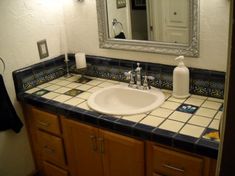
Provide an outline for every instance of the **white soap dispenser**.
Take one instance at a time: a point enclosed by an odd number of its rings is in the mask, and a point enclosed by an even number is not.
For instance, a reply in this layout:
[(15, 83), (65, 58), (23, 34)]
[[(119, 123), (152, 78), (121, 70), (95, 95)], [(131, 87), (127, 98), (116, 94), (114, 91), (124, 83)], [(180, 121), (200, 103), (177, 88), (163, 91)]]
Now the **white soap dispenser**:
[(176, 66), (173, 72), (173, 97), (178, 98), (186, 98), (190, 95), (189, 92), (189, 69), (185, 66), (183, 61), (184, 57), (185, 56), (180, 56), (174, 59), (177, 61), (179, 61), (177, 68)]

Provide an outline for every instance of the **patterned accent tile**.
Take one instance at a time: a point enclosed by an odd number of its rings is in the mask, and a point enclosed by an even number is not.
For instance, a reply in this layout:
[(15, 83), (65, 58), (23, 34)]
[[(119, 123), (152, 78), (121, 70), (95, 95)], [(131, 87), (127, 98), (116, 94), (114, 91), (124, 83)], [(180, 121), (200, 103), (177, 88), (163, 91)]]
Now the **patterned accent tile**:
[(163, 118), (155, 117), (157, 116), (148, 115), (148, 116), (144, 118), (144, 119), (139, 122), (142, 124), (146, 124), (144, 125), (152, 126), (156, 127), (160, 125), (164, 120)]
[(218, 130), (219, 128), (219, 126), (220, 120), (215, 120), (217, 119), (213, 120), (209, 126), (209, 128)]
[(220, 142), (220, 139), (218, 130), (207, 128), (204, 132), (202, 136), (202, 138), (213, 141)]
[(77, 81), (74, 82), (78, 83), (85, 84), (91, 81), (92, 81), (92, 79), (84, 77), (79, 78)]
[(200, 137), (205, 129), (206, 128), (200, 127), (193, 125), (186, 124), (181, 130), (179, 133), (182, 134), (198, 138)]
[(163, 122), (159, 127), (161, 129), (167, 130), (169, 131), (176, 132), (176, 133), (183, 127), (184, 123), (171, 120), (167, 120)]
[(198, 126), (207, 127), (210, 123), (212, 120), (212, 119), (200, 116), (195, 115), (187, 122), (190, 124), (197, 125)]
[(222, 103), (210, 101), (208, 101), (208, 100), (204, 102), (201, 107), (209, 108), (217, 110), (221, 107)]
[(40, 89), (42, 90), (39, 90), (33, 93), (34, 95), (42, 97), (40, 96), (42, 96), (48, 93), (49, 93), (49, 91), (44, 89)]
[(49, 99), (54, 99), (56, 97), (60, 95), (60, 94), (54, 92), (50, 92), (46, 94), (41, 97)]
[(185, 104), (190, 104), (191, 105), (198, 106), (203, 105), (201, 104), (205, 101), (203, 99), (195, 98), (192, 97), (188, 98), (185, 102)]
[(207, 117), (212, 118), (214, 117), (217, 111), (215, 110), (210, 109), (201, 107), (197, 110), (196, 115), (203, 116)]
[(174, 110), (178, 108), (181, 104), (176, 102), (166, 101), (160, 106), (163, 108)]
[(70, 100), (63, 102), (66, 104), (73, 106), (75, 106), (85, 101), (85, 100), (79, 98), (73, 97), (75, 98), (69, 99)]
[(146, 115), (147, 114), (139, 114), (137, 115), (133, 115), (125, 116), (124, 115), (122, 119), (134, 122), (138, 122), (143, 119)]
[(69, 90), (63, 94), (74, 97), (82, 93), (83, 93), (83, 91), (76, 89), (73, 89)]
[(174, 111), (172, 110), (171, 110), (163, 108), (158, 108), (156, 109), (150, 113), (152, 115), (164, 118), (166, 118)]
[(199, 108), (196, 106), (185, 104), (183, 104), (181, 105), (177, 108), (177, 111), (188, 113), (194, 114), (197, 110)]
[(71, 99), (71, 97), (66, 95), (60, 95), (58, 96), (53, 99), (54, 101), (58, 101), (58, 102), (62, 103), (70, 99)]
[(168, 119), (176, 120), (182, 122), (187, 122), (190, 118), (192, 115), (192, 114), (182, 112), (176, 111), (168, 117), (170, 118)]

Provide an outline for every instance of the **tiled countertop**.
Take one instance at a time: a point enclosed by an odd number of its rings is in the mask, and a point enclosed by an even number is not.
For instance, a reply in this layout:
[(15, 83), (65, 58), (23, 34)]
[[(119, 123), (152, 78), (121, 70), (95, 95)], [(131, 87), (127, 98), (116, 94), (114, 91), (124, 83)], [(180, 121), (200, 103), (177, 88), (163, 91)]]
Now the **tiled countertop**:
[(216, 158), (217, 156), (219, 142), (218, 135), (219, 121), (222, 115), (223, 104), (223, 100), (208, 97), (193, 95), (186, 99), (176, 99), (171, 96), (171, 92), (167, 90), (162, 90), (166, 97), (166, 101), (158, 108), (148, 113), (128, 116), (113, 116), (103, 115), (93, 111), (89, 108), (86, 101), (92, 93), (105, 87), (111, 86), (115, 84), (119, 84), (119, 82), (97, 78), (93, 78), (81, 80), (79, 75), (75, 75), (69, 78), (62, 77), (38, 86), (27, 91), (20, 96), (22, 101), (37, 106), (42, 107), (57, 113), (89, 123), (108, 129), (120, 132), (120, 133), (137, 137), (153, 141), (200, 154), (211, 157)]

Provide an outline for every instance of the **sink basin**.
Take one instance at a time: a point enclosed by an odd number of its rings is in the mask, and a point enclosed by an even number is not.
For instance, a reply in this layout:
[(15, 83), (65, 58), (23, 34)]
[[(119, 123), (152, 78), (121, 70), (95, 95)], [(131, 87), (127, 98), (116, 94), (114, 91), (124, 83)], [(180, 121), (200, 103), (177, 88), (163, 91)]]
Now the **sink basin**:
[(115, 115), (131, 115), (143, 113), (148, 112), (156, 108), (161, 105), (164, 101), (165, 100), (165, 96), (160, 90), (155, 88), (151, 88), (150, 90), (140, 90), (132, 88), (129, 88), (127, 84), (122, 84), (124, 85), (117, 85), (105, 88), (102, 89), (94, 93), (89, 97), (88, 102), (88, 106), (92, 109), (99, 112), (104, 114)]

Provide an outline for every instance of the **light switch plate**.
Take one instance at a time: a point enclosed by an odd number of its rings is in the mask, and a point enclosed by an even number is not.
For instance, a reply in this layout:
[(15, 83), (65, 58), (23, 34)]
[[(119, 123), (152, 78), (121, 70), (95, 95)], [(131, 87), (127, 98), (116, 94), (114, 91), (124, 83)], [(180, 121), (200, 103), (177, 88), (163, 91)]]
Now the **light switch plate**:
[(39, 41), (37, 43), (40, 59), (42, 59), (48, 57), (49, 55), (47, 44), (46, 39)]
[(117, 10), (118, 8), (122, 8), (126, 7), (126, 0), (116, 0), (117, 6)]

